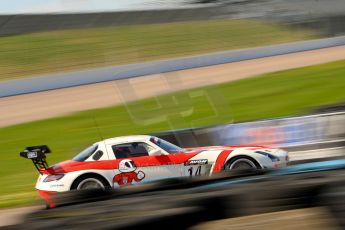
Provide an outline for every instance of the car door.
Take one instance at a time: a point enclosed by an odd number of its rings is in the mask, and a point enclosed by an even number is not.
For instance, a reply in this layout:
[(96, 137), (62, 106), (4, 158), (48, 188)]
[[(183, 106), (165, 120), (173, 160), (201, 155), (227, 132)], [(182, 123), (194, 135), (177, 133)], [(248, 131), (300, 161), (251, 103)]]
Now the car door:
[(112, 145), (111, 149), (116, 159), (115, 169), (114, 186), (119, 186), (138, 183), (142, 182), (146, 182), (175, 177), (179, 177), (184, 175), (184, 169), (181, 164), (185, 161), (180, 156), (167, 154), (168, 155), (160, 155), (156, 156), (148, 154), (153, 151), (156, 147), (145, 142), (127, 142), (129, 143), (124, 143)]
[(202, 176), (209, 175), (211, 170), (212, 166), (209, 161), (207, 157), (199, 157), (198, 154), (200, 153), (190, 153), (191, 157), (184, 163), (184, 175), (190, 177), (198, 176)]
[[(172, 177), (178, 177), (189, 176), (188, 169), (186, 164), (188, 164), (189, 159), (195, 155), (195, 153), (186, 153), (180, 152), (182, 153), (170, 153), (165, 155), (151, 156), (152, 160), (157, 162), (155, 167), (156, 171), (161, 172), (166, 171), (164, 172), (169, 172), (171, 178)], [(158, 174), (156, 178), (159, 178)]]
[[(155, 146), (168, 155), (170, 160), (175, 166), (179, 168), (182, 173), (181, 176), (194, 176), (209, 175), (212, 164), (209, 164), (207, 153), (200, 151), (194, 150), (196, 151), (190, 151), (182, 148), (178, 146), (164, 140), (156, 137), (151, 137), (149, 141)], [(159, 158), (166, 158), (166, 156), (159, 156)]]

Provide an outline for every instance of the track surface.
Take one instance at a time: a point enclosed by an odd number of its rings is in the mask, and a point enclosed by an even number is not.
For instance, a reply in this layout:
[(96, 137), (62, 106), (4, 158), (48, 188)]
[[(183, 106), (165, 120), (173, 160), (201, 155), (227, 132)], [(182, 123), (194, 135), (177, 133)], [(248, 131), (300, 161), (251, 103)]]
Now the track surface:
[(9, 209), (1, 209), (0, 212), (0, 227), (2, 226), (6, 226), (16, 224), (23, 220), (24, 216), (35, 211), (45, 208), (42, 206), (32, 206), (30, 207), (15, 208)]
[[(9, 97), (0, 98), (0, 110), (1, 114), (0, 121), (0, 127), (59, 116), (79, 111), (116, 105), (140, 99), (159, 95), (181, 90), (232, 81), (266, 73), (294, 68), (307, 66), (345, 59), (345, 46), (339, 46), (335, 47), (296, 53), (231, 63), (191, 69), (159, 74), (88, 85), (49, 91)], [(129, 82), (135, 91), (137, 95), (120, 95), (118, 88), (123, 87), (125, 82)]]
[(340, 229), (334, 224), (334, 220), (327, 209), (318, 207), (319, 208), (309, 208), (292, 210), (277, 212), (273, 212), (242, 217), (232, 218), (215, 221), (212, 221), (200, 224), (191, 228), (191, 230), (207, 230), (211, 229), (216, 230), (227, 230), (231, 225), (231, 229), (242, 230), (274, 229), (277, 230), (305, 229), (310, 230), (335, 230)]

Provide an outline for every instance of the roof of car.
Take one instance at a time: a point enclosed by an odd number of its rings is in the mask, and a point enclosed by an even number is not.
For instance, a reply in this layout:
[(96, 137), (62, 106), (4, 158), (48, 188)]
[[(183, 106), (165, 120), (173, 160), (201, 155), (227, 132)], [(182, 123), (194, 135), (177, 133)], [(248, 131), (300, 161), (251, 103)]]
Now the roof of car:
[(128, 142), (136, 142), (145, 141), (149, 140), (152, 136), (146, 135), (130, 135), (128, 136), (123, 136), (117, 137), (106, 139), (104, 141), (105, 144), (112, 144)]

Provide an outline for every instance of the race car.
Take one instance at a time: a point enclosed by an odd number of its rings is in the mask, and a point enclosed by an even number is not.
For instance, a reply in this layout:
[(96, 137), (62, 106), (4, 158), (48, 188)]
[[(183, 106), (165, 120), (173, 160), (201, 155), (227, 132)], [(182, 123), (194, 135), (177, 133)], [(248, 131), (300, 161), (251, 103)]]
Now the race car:
[(51, 152), (48, 146), (37, 146), (27, 147), (24, 151), (20, 153), (21, 156), (32, 160), (40, 174), (36, 184), (36, 188), (41, 196), (49, 203), (49, 197), (58, 192), (63, 192), (71, 190), (117, 188), (128, 185), (148, 182), (167, 178), (178, 177), (189, 177), (215, 174), (227, 170), (250, 169), (267, 169), (280, 168), (286, 166), (290, 160), (287, 152), (283, 150), (256, 146), (216, 146), (192, 148), (182, 148), (157, 137), (148, 135), (136, 135), (111, 138), (93, 144), (85, 149), (75, 156), (72, 160), (68, 160), (49, 167), (46, 161), (46, 154)]

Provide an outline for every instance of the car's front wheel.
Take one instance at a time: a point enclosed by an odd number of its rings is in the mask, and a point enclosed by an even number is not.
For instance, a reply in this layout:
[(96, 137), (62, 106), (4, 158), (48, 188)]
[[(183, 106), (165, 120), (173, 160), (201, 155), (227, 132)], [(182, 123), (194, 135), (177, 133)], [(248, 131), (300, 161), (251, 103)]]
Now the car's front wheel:
[(226, 170), (255, 170), (260, 168), (259, 164), (255, 161), (255, 160), (243, 157), (239, 158), (237, 158), (230, 161), (226, 164), (225, 169)]
[(90, 175), (86, 175), (80, 177), (75, 180), (71, 187), (72, 190), (78, 190), (97, 189), (104, 189), (109, 186), (105, 179), (101, 178), (100, 176)]

